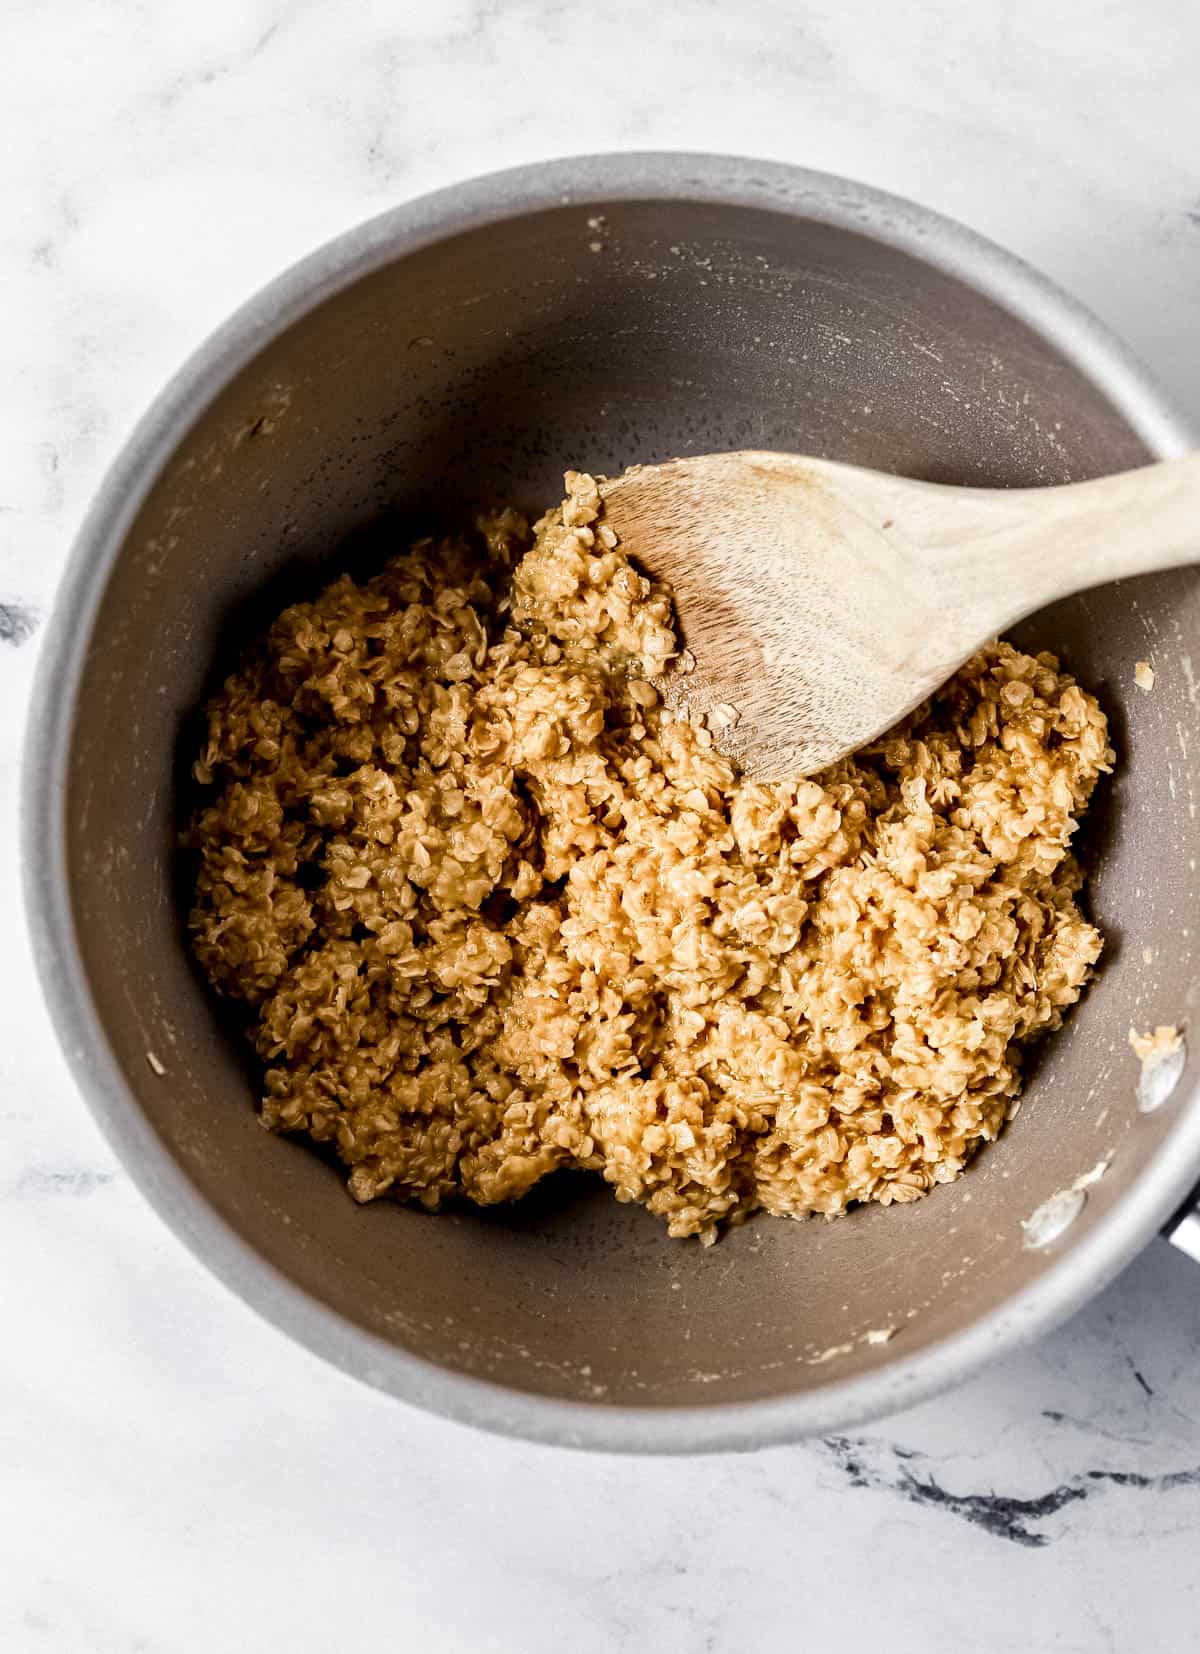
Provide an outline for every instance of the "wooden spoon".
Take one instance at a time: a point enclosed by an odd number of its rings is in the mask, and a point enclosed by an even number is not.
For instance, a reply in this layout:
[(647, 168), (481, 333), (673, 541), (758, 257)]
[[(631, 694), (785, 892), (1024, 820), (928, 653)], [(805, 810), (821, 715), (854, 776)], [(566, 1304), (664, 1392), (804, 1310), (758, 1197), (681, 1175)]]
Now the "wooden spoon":
[(876, 737), (917, 706), (985, 642), (1051, 601), (1108, 581), (1200, 561), (1200, 453), (1091, 482), (1035, 489), (985, 490), (916, 482), (820, 459), (747, 450), (690, 458), (632, 470), (601, 485), (607, 517), (631, 557), (673, 589), (683, 642), (696, 664), (690, 675), (673, 670), (663, 684), (669, 702), (706, 717), (720, 747), (758, 780), (814, 772)]

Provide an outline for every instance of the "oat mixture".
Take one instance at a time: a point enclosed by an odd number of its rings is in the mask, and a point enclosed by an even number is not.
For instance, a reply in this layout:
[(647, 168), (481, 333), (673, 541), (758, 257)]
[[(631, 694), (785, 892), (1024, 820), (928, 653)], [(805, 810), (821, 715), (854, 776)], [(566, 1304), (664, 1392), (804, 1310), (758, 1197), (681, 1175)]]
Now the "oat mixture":
[(1047, 653), (1032, 659), (1001, 642), (982, 652), (899, 729), (815, 777), (767, 784), (741, 780), (706, 730), (671, 718), (651, 683), (678, 653), (669, 593), (629, 565), (603, 517), (595, 481), (570, 472), (567, 499), (530, 530), (513, 510), (483, 521), (478, 539), (419, 543), (363, 586), (341, 577), (316, 600), (288, 608), (213, 703), (196, 777), (213, 791), (187, 835), (200, 860), (190, 931), (197, 957), (217, 990), (245, 1003), (263, 1070), (264, 1123), (336, 1145), (357, 1200), (390, 1194), (434, 1208), (456, 1194), (484, 1204), (515, 1199), (557, 1167), (588, 1168), (665, 1220), (671, 1235), (714, 1239), (720, 1225), (762, 1208), (777, 1215), (840, 1214), (852, 1201), (906, 1202), (957, 1176), (979, 1144), (996, 1136), (1017, 1105), (1021, 1043), (1059, 1025), (1101, 951), (1101, 937), (1075, 906), (1082, 875), (1067, 845), (1110, 752), (1103, 713)]

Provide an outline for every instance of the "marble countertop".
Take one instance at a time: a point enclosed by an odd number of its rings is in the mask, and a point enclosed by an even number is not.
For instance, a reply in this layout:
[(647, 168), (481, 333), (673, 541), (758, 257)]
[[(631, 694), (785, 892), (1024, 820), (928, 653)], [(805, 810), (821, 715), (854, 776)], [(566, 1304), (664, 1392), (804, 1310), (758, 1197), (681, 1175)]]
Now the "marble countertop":
[(750, 0), (655, 9), (629, 0), (367, 0), (351, 6), (332, 0), (7, 0), (0, 84), (0, 429), (5, 457), (0, 489), (0, 1191), (4, 1339), (0, 1340), (0, 1646), (8, 1654), (216, 1654), (223, 1650), (416, 1648), (450, 1654), (877, 1648), (938, 1654), (1183, 1648), (1200, 1636), (1200, 1271), (1161, 1242), (1072, 1324), (948, 1398), (843, 1438), (741, 1457), (646, 1462), (570, 1454), (482, 1437), (369, 1392), (286, 1341), (215, 1283), (151, 1214), (98, 1135), (57, 1053), (22, 934), (13, 821), (21, 726), (40, 629), (80, 513), (129, 426), (169, 372), (238, 301), (313, 244), (400, 199), (476, 171), (575, 150), (659, 147), (734, 150), (840, 171), (923, 200), (1008, 244), (1074, 290), (1141, 352), (1185, 408), (1200, 416), (1200, 12), (1190, 0), (1097, 8), (1083, 0), (1036, 8), (1015, 0), (887, 6), (880, 0)]

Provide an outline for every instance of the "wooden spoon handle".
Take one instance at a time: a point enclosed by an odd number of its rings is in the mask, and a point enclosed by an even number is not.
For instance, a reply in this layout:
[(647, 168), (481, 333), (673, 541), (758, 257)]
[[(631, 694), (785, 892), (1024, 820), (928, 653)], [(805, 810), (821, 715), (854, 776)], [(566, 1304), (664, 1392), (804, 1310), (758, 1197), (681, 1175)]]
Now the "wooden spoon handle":
[(902, 531), (945, 585), (956, 623), (974, 639), (995, 633), (1051, 601), (1109, 581), (1200, 562), (1200, 452), (1083, 484), (1027, 490), (947, 490), (944, 501), (923, 503), (916, 492), (905, 495)]

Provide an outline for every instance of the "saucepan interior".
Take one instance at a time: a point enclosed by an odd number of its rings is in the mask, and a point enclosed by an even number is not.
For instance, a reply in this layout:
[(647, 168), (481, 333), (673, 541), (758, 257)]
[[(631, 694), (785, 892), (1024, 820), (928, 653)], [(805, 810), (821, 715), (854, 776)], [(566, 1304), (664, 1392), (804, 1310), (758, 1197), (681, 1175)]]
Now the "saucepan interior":
[[(180, 751), (215, 667), (262, 617), (347, 556), (368, 561), (398, 547), (414, 522), (460, 519), (481, 503), (552, 501), (567, 464), (614, 472), (634, 461), (746, 446), (800, 450), (951, 483), (1021, 486), (1064, 482), (1134, 465), (1182, 440), (1151, 391), (1037, 281), (955, 230), (840, 182), (778, 169), (657, 157), (540, 168), (421, 202), (325, 252), (254, 304), (177, 383), (140, 433), (87, 529), (49, 652), (42, 719), (31, 805), (48, 848), (31, 878), (39, 941), (67, 1042), (122, 1152), (168, 1216), (251, 1301), (345, 1366), (398, 1393), (508, 1429), (600, 1444), (698, 1446), (796, 1433), (904, 1400), (1076, 1302), (1144, 1238), (1196, 1168), (1198, 1127), (1187, 1081), (1156, 1114), (1138, 1113), (1127, 1028), (1186, 1019), (1193, 985), (1197, 876), (1193, 753), (1200, 753), (1200, 584), (1187, 572), (1104, 589), (1046, 611), (1020, 630), (1024, 645), (1053, 648), (1104, 701), (1121, 759), (1086, 829), (1093, 909), (1109, 940), (1102, 973), (1061, 1034), (1033, 1058), (1024, 1111), (959, 1182), (906, 1209), (862, 1209), (835, 1223), (756, 1220), (709, 1249), (668, 1240), (657, 1222), (585, 1178), (558, 1177), (514, 1209), (430, 1216), (383, 1202), (357, 1208), (336, 1169), (302, 1144), (268, 1137), (256, 1122), (254, 1081), (234, 1029), (199, 980), (184, 948), (177, 857)], [(1025, 1247), (1021, 1224), (1039, 1203), (1103, 1160), (1111, 1162), (1067, 1236), (1044, 1252)], [(1134, 690), (1134, 662), (1152, 655), (1159, 673), (1152, 695)]]

